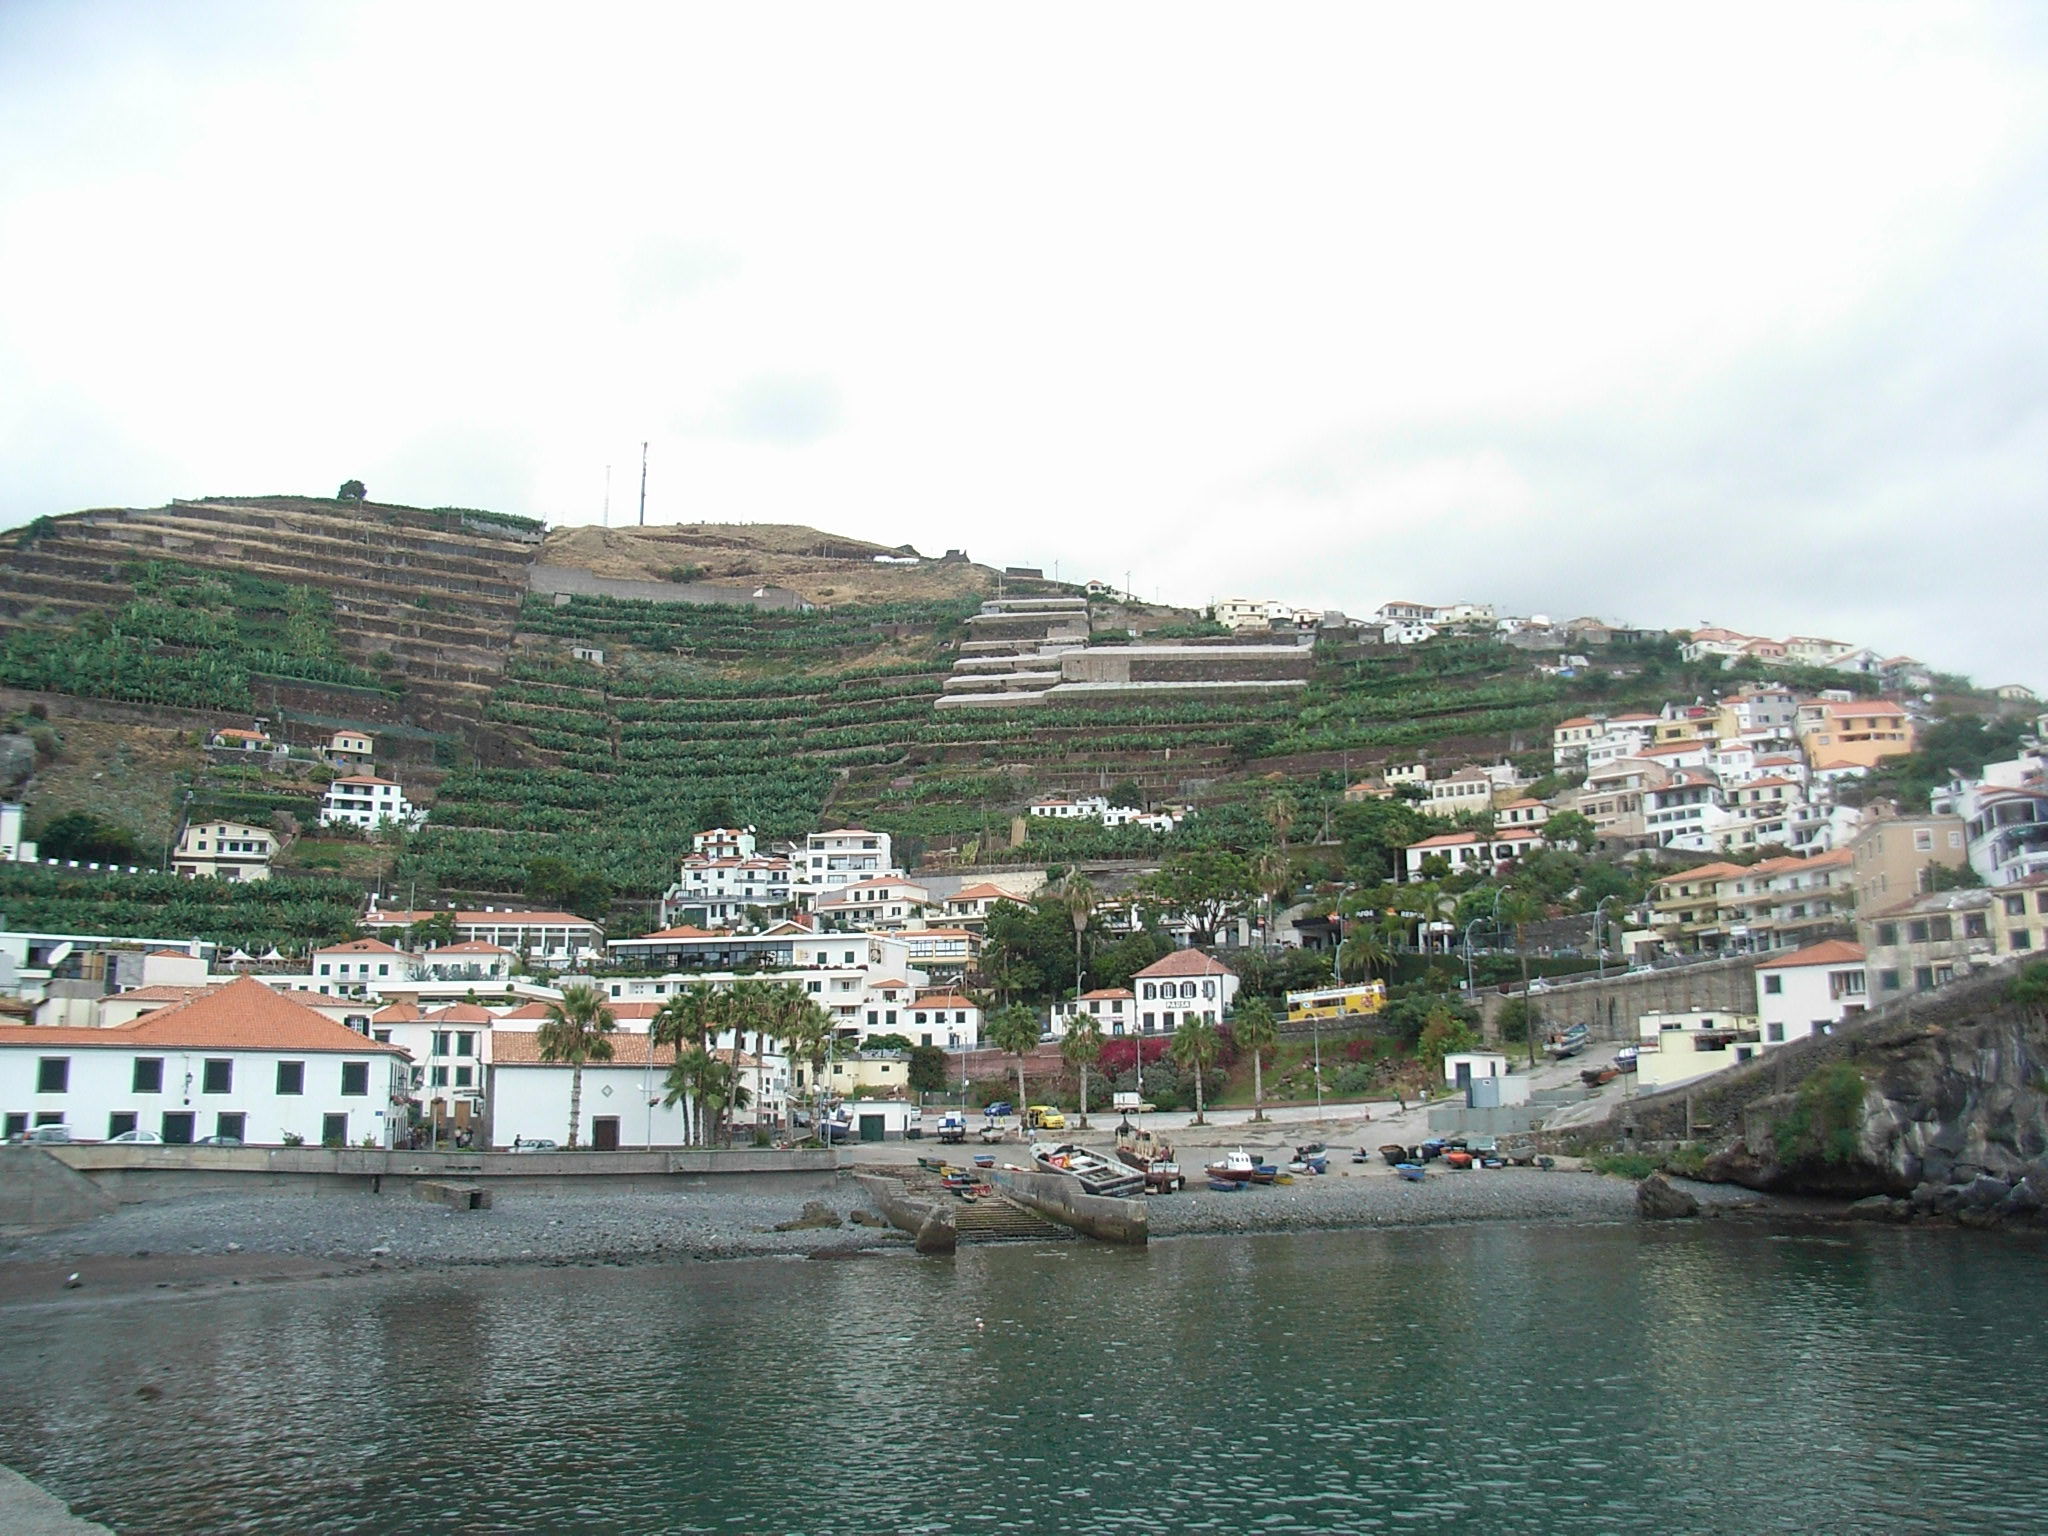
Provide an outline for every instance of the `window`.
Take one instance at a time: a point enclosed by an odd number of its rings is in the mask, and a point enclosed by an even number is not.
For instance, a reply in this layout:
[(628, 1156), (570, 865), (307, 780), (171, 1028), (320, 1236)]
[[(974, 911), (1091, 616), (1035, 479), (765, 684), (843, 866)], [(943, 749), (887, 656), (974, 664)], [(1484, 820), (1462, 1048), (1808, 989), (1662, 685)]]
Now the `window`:
[(110, 1140), (136, 1130), (138, 1123), (138, 1114), (132, 1111), (110, 1113), (107, 1136)]
[(69, 1058), (46, 1058), (39, 1059), (37, 1085), (37, 1093), (63, 1093), (68, 1091)]
[(227, 1113), (223, 1112), (216, 1115), (215, 1136), (241, 1141), (245, 1139), (246, 1116), (241, 1113)]
[(1916, 968), (1914, 973), (1916, 990), (1931, 990), (1935, 984), (1933, 967), (1922, 966)]
[(1898, 941), (1898, 929), (1896, 923), (1879, 923), (1876, 929), (1876, 942), (1878, 946), (1885, 947), (1895, 946)]
[(1906, 931), (1908, 942), (1914, 944), (1923, 944), (1929, 942), (1930, 929), (1927, 920), (1915, 920), (1908, 923)]
[(344, 1061), (341, 1067), (340, 1093), (344, 1096), (368, 1096), (369, 1063), (365, 1061), (352, 1062)]
[(164, 1058), (138, 1058), (134, 1060), (131, 1091), (135, 1093), (160, 1093), (162, 1089)]
[(298, 1096), (303, 1094), (305, 1065), (300, 1061), (281, 1061), (277, 1063), (275, 1092), (279, 1096)]
[(379, 1043), (390, 1044), (392, 1036), (392, 1031), (388, 1029), (373, 1030), (373, 1038)]
[(321, 1141), (323, 1146), (345, 1146), (347, 1141), (348, 1117), (346, 1113), (324, 1115), (322, 1119)]
[(1988, 936), (1988, 932), (1986, 916), (1981, 913), (1970, 913), (1964, 915), (1964, 938), (1969, 939), (1981, 939)]
[(1782, 1043), (1786, 1037), (1783, 1022), (1770, 1022), (1765, 1027), (1765, 1040), (1770, 1043)]
[(160, 1135), (166, 1144), (188, 1145), (193, 1141), (195, 1117), (191, 1111), (164, 1112), (161, 1120)]
[(1768, 994), (1782, 994), (1782, 977), (1776, 974), (1772, 974), (1765, 977), (1764, 984), (1764, 991)]
[(470, 1066), (458, 1066), (455, 1070), (454, 1079), (456, 1087), (462, 1088), (472, 1087), (474, 1082), (474, 1068)]
[(449, 1085), (449, 1068), (445, 1066), (434, 1066), (432, 1070), (432, 1086), (437, 1087), (445, 1087)]
[(2014, 951), (2022, 951), (2031, 949), (2031, 936), (2028, 930), (2022, 929), (2013, 929), (2009, 935), (2009, 948)]
[(1880, 970), (1879, 977), (1880, 989), (1884, 991), (1900, 991), (1901, 979), (1900, 972), (1895, 969)]
[(1145, 1030), (1149, 1031), (1153, 1029), (1155, 1022), (1155, 1014), (1147, 1010), (1142, 1017), (1142, 1023)]
[(2024, 895), (2009, 895), (2002, 898), (2006, 916), (2022, 916), (2025, 912), (2025, 900)]
[(1915, 829), (1913, 836), (1915, 852), (1931, 852), (1934, 846), (1932, 829)]
[(456, 1039), (456, 1054), (460, 1056), (474, 1056), (476, 1052), (474, 1032), (458, 1032)]
[(1953, 939), (1953, 922), (1948, 916), (1942, 916), (1931, 919), (1928, 926), (1931, 939), (1935, 942), (1946, 942)]
[(204, 1060), (202, 1072), (202, 1092), (209, 1094), (223, 1094), (232, 1092), (233, 1060), (216, 1058)]
[(451, 1036), (450, 1031), (438, 1030), (432, 1033), (432, 1053), (436, 1055), (445, 1055), (449, 1053)]

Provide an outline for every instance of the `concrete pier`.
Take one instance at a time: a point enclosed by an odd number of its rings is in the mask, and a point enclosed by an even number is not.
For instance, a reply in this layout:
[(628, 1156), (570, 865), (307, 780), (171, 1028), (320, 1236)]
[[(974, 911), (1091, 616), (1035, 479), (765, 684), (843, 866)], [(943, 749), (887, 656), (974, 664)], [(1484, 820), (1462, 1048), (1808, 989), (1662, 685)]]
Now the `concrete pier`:
[(6, 1467), (0, 1467), (0, 1529), (12, 1536), (116, 1536), (110, 1527), (72, 1515), (68, 1506), (35, 1483)]

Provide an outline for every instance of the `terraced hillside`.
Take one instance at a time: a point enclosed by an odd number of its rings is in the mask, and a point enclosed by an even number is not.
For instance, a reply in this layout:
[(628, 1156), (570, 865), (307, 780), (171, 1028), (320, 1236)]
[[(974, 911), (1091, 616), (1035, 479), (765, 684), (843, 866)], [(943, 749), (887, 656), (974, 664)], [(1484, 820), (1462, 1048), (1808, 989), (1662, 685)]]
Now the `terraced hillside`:
[[(153, 707), (152, 723), (183, 730), (249, 712), (376, 729), (407, 749), (405, 778), (431, 804), (431, 823), (405, 850), (398, 872), (422, 890), (518, 893), (541, 858), (604, 876), (621, 895), (658, 893), (692, 832), (714, 822), (752, 823), (766, 837), (796, 836), (825, 820), (862, 821), (905, 839), (905, 851), (971, 858), (1142, 855), (1230, 839), (1249, 791), (1275, 775), (1328, 789), (1390, 757), (1453, 762), (1547, 749), (1550, 724), (1595, 702), (1656, 703), (1653, 673), (1676, 658), (1627, 658), (1571, 683), (1541, 676), (1526, 655), (1488, 640), (1447, 637), (1419, 647), (1321, 644), (1306, 688), (1236, 694), (1107, 691), (1087, 704), (1048, 699), (1028, 709), (934, 709), (944, 682), (972, 664), (969, 620), (995, 573), (957, 560), (877, 566), (873, 547), (802, 529), (738, 529), (648, 531), (627, 549), (593, 529), (554, 532), (489, 515), (290, 498), (217, 498), (48, 519), (0, 537), (0, 685)], [(527, 590), (535, 560), (562, 562), (586, 545), (604, 582), (670, 582), (678, 594), (749, 573), (797, 583), (814, 606), (763, 607)], [(1029, 846), (1010, 850), (1011, 822), (1037, 794), (1115, 789), (1204, 807), (1167, 842), (1144, 830), (1028, 821)], [(1214, 643), (1190, 615), (1092, 605), (1082, 617), (1103, 641), (1154, 629)], [(239, 798), (221, 808), (258, 817), (277, 796), (252, 768)], [(658, 569), (668, 548), (715, 549), (723, 564)], [(176, 804), (175, 784), (152, 803)]]
[(38, 521), (0, 536), (0, 683), (72, 694), (213, 709), (272, 712), (291, 707), (368, 724), (391, 723), (464, 734), (478, 722), (508, 651), (538, 533), (538, 525), (482, 514), (281, 497), (207, 499), (151, 509), (107, 509)]

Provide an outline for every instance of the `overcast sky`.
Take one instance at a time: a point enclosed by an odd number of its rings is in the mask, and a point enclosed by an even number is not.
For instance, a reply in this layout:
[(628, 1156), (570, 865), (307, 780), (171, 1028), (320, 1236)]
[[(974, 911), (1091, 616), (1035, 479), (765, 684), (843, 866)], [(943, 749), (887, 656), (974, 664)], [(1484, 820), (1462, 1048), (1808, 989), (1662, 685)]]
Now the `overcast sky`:
[(321, 4), (0, 0), (0, 519), (212, 493), (331, 492), (357, 476), (382, 500), (479, 505), (579, 524), (633, 513), (641, 439), (650, 440), (649, 521), (783, 521), (1117, 582), (1185, 604), (1240, 594), (1366, 611), (1386, 599), (1495, 601), (1503, 610), (1830, 635), (2048, 692), (2042, 573), (2048, 552), (2048, 6), (1846, 4), (1445, 6)]

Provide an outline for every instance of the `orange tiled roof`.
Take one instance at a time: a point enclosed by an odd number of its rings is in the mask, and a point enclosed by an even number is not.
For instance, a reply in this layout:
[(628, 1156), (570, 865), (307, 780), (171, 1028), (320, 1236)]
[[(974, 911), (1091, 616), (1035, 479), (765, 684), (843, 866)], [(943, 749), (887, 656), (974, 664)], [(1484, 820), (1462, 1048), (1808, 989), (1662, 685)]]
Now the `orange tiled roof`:
[(1760, 962), (1754, 968), (1759, 970), (1824, 965), (1839, 965), (1863, 962), (1866, 957), (1865, 951), (1860, 945), (1840, 940), (1828, 940), (1795, 951), (1785, 956)]
[(1134, 974), (1135, 978), (1172, 978), (1215, 975), (1235, 975), (1233, 971), (1221, 961), (1201, 950), (1191, 948), (1178, 950)]
[(177, 1049), (406, 1054), (398, 1048), (375, 1042), (250, 977), (242, 977), (185, 1003), (153, 1012), (127, 1024), (105, 1028), (37, 1028), (0, 1030), (0, 1044), (164, 1048)]

